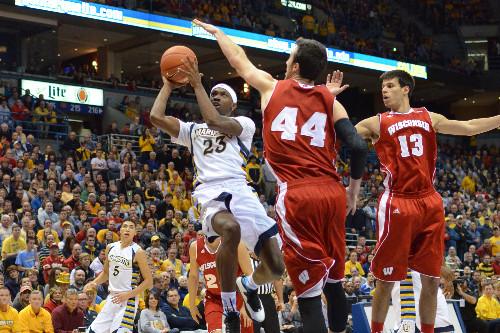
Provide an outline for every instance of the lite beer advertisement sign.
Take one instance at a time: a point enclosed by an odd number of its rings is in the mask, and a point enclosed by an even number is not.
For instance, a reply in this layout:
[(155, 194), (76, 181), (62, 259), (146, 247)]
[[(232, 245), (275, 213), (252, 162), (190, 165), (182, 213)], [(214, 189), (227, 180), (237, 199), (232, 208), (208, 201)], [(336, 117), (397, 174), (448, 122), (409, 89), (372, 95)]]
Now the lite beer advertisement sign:
[(104, 97), (103, 96), (103, 90), (93, 88), (78, 86), (57, 84), (48, 82), (29, 80), (25, 80), (23, 79), (21, 83), (22, 91), (29, 89), (30, 93), (36, 97), (42, 94), (47, 101), (63, 102), (86, 105), (97, 106), (103, 106)]

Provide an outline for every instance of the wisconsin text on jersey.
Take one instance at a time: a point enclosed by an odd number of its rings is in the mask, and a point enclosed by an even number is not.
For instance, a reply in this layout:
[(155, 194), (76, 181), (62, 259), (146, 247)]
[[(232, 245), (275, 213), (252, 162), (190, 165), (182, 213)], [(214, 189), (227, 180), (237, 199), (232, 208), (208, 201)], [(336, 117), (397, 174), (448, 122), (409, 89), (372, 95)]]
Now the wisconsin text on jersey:
[(114, 255), (110, 254), (112, 255), (109, 255), (109, 259), (111, 262), (115, 262), (120, 263), (127, 267), (131, 267), (131, 263), (129, 259), (120, 256)]
[(210, 262), (208, 262), (203, 264), (203, 265), (200, 266), (200, 270), (203, 272), (207, 269), (217, 268), (216, 267), (216, 262), (214, 261)]
[(416, 120), (412, 119), (413, 120), (406, 120), (400, 121), (388, 127), (388, 131), (390, 135), (393, 135), (395, 132), (404, 128), (411, 127), (417, 127), (425, 129), (428, 132), (430, 132), (430, 124), (424, 121), (420, 120)]

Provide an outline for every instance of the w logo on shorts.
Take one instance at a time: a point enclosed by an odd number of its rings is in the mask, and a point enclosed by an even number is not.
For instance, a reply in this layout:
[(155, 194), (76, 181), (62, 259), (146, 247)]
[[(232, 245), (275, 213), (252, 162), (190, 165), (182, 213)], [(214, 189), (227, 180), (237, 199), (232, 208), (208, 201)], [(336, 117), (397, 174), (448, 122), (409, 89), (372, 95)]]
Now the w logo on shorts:
[(393, 271), (393, 267), (386, 267), (384, 268), (383, 269), (383, 274), (386, 276), (391, 275)]
[(307, 284), (306, 283), (309, 279), (309, 275), (307, 271), (308, 270), (306, 270), (302, 271), (299, 275), (299, 282), (300, 280), (303, 284)]

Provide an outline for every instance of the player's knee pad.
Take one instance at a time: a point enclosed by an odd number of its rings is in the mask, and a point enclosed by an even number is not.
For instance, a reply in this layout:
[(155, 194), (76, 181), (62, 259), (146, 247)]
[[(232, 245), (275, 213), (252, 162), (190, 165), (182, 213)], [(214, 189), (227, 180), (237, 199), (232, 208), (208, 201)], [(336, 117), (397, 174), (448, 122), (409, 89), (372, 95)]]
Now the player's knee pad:
[(327, 330), (324, 317), (323, 316), (321, 296), (315, 296), (317, 297), (303, 298), (298, 298), (299, 311), (302, 319), (303, 327), (303, 333), (327, 333)]
[(346, 297), (341, 282), (334, 283), (326, 283), (324, 289), (324, 293), (327, 299), (327, 307), (328, 321), (329, 329), (334, 332), (342, 332), (346, 329), (348, 313)]

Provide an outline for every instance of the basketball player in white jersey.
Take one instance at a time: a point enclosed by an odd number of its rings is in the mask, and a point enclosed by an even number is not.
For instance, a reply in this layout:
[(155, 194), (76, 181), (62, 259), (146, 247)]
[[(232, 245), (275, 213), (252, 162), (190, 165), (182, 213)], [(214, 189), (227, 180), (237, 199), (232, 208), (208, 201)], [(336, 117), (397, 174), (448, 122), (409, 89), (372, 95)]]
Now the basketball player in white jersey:
[[(108, 245), (106, 249), (106, 259), (103, 272), (95, 279), (87, 284), (84, 289), (85, 291), (94, 290), (101, 284), (107, 281), (109, 282), (109, 293), (104, 307), (90, 326), (87, 331), (89, 333), (125, 333), (132, 332), (138, 304), (138, 296), (148, 289), (152, 287), (152, 274), (148, 265), (146, 253), (139, 245), (133, 242), (133, 239), (136, 234), (136, 227), (134, 223), (130, 221), (124, 221), (120, 230), (120, 241)], [(139, 285), (139, 280), (142, 275), (143, 280)]]
[[(395, 332), (402, 333), (412, 333), (416, 332), (415, 326), (420, 329), (419, 301), (422, 285), (420, 278), (420, 274), (412, 270), (408, 270), (407, 278), (400, 282), (395, 282), (391, 293), (392, 301), (392, 308), (395, 314), (396, 322)], [(434, 333), (450, 333), (455, 331), (449, 315), (448, 306), (443, 291), (439, 287), (437, 294), (437, 308), (434, 329)]]
[(196, 171), (195, 189), (192, 196), (201, 206), (200, 219), (203, 225), (204, 232), (210, 240), (217, 236), (221, 236), (223, 240), (217, 254), (216, 265), (220, 280), (221, 294), (225, 317), (226, 332), (240, 332), (239, 314), (236, 305), (236, 294), (237, 248), (241, 238), (249, 250), (257, 254), (261, 260), (261, 264), (250, 277), (238, 278), (238, 285), (247, 306), (247, 312), (255, 321), (262, 322), (265, 318), (264, 310), (257, 293), (258, 286), (279, 279), (284, 271), (284, 264), (277, 236), (278, 230), (276, 222), (268, 217), (253, 190), (246, 182), (246, 172), (242, 169), (249, 154), (256, 125), (250, 118), (241, 116), (232, 118), (231, 114), (236, 110), (237, 96), (233, 89), (226, 84), (219, 84), (213, 87), (209, 98), (202, 84), (197, 63), (186, 58), (184, 64), (189, 82), (194, 89), (199, 107), (205, 123), (199, 124), (185, 122), (164, 114), (168, 99), (175, 85), (164, 78), (164, 85), (155, 101), (151, 113), (151, 122), (171, 136), (172, 142), (185, 146), (191, 151)]

